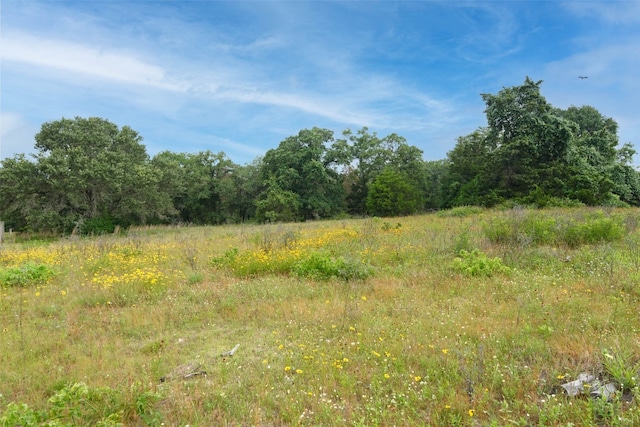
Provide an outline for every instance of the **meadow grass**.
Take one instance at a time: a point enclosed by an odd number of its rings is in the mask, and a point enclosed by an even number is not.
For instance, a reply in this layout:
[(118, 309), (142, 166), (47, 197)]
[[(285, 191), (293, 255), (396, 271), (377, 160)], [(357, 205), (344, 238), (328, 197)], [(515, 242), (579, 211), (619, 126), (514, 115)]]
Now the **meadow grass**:
[[(639, 425), (640, 315), (640, 232), (637, 227), (640, 210), (580, 209), (489, 211), (476, 209), (393, 219), (357, 219), (288, 224), (130, 229), (125, 235), (5, 244), (0, 250), (0, 420), (6, 424), (39, 425), (52, 418), (62, 425), (296, 425), (464, 425)], [(583, 371), (618, 384), (618, 393), (610, 400), (566, 396), (559, 385), (576, 378)], [(207, 374), (164, 382), (159, 379), (186, 362), (198, 362)], [(234, 356), (219, 356), (240, 343)]]

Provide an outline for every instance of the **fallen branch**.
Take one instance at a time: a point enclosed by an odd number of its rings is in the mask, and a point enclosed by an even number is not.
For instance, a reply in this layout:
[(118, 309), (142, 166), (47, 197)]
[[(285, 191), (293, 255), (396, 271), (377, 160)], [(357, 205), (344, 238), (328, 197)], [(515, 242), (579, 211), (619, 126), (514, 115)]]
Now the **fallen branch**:
[(220, 356), (222, 357), (233, 356), (234, 354), (238, 349), (240, 345), (241, 344), (236, 344), (236, 346), (232, 349), (228, 351), (221, 354)]

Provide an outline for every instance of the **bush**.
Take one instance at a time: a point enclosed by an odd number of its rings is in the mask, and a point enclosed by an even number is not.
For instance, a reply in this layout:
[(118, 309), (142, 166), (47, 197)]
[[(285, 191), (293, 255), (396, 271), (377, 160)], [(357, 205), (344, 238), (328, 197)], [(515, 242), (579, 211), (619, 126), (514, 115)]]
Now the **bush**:
[(23, 403), (9, 403), (5, 411), (0, 417), (0, 426), (70, 426), (74, 425), (121, 426), (130, 424), (135, 420), (141, 420), (147, 425), (157, 425), (160, 421), (160, 415), (153, 407), (159, 398), (158, 394), (149, 391), (145, 391), (138, 385), (132, 385), (132, 396), (124, 396), (120, 391), (106, 387), (90, 389), (85, 383), (74, 383), (65, 386), (59, 390), (48, 400), (49, 408), (41, 411), (35, 410)]
[(451, 209), (446, 210), (438, 212), (438, 217), (467, 217), (479, 214), (485, 210), (481, 207), (475, 206), (459, 206)]
[(412, 181), (406, 174), (386, 167), (375, 179), (370, 185), (366, 200), (367, 213), (377, 216), (386, 217), (408, 215), (417, 212), (423, 203), (422, 196)]
[(623, 217), (607, 217), (601, 212), (586, 218), (565, 220), (553, 218), (537, 210), (536, 212), (518, 213), (506, 217), (494, 219), (490, 222), (484, 224), (483, 229), (486, 236), (492, 243), (501, 244), (516, 244), (551, 245), (565, 244), (571, 247), (576, 247), (581, 245), (615, 241), (621, 239), (625, 234), (625, 227)]
[(562, 238), (564, 243), (571, 247), (576, 247), (585, 244), (591, 244), (616, 241), (622, 238), (625, 234), (624, 220), (620, 217), (605, 217), (603, 213), (599, 212), (598, 214), (580, 223), (573, 221), (568, 224), (564, 230)]
[(116, 226), (116, 219), (109, 215), (105, 215), (99, 217), (84, 219), (79, 225), (80, 233), (84, 235), (96, 235), (111, 234), (115, 232)]
[(484, 224), (483, 229), (486, 236), (492, 243), (499, 244), (507, 244), (517, 240), (517, 234), (514, 229), (514, 224), (508, 218), (498, 218)]
[(210, 265), (214, 267), (224, 267), (233, 265), (233, 264), (238, 256), (239, 252), (238, 248), (234, 247), (224, 252), (224, 254), (220, 256), (212, 258), (210, 261)]
[(474, 249), (473, 251), (469, 252), (465, 250), (461, 250), (458, 256), (453, 263), (453, 269), (467, 276), (480, 277), (490, 277), (496, 274), (503, 273), (507, 273), (510, 271), (509, 267), (505, 266), (500, 258), (490, 258), (478, 249)]
[(550, 244), (554, 244), (558, 237), (558, 224), (554, 218), (542, 215), (539, 211), (533, 212), (524, 212), (519, 211), (508, 217), (495, 219), (488, 223), (484, 224), (484, 231), (486, 236), (492, 243), (507, 244), (533, 244), (537, 245)]
[(343, 258), (332, 258), (327, 253), (315, 252), (308, 257), (297, 262), (293, 269), (293, 273), (301, 277), (326, 280), (333, 278), (341, 278), (345, 280), (364, 279), (370, 275), (370, 270), (363, 264), (353, 262), (349, 262)]
[(56, 273), (52, 268), (44, 264), (27, 263), (19, 267), (15, 267), (3, 269), (0, 269), (0, 286), (21, 286), (34, 285), (44, 283), (55, 275)]

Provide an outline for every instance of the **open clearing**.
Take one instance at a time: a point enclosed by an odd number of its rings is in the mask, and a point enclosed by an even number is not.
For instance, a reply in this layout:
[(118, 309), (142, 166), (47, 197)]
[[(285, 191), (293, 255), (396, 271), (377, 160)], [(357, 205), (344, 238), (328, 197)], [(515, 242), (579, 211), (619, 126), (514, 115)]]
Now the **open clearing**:
[[(640, 209), (605, 210), (583, 209), (485, 211), (462, 208), (444, 213), (392, 219), (354, 219), (287, 224), (132, 229), (118, 236), (3, 243), (0, 253), (0, 417), (7, 425), (29, 416), (70, 425), (305, 425), (640, 425), (638, 375), (640, 356)], [(589, 397), (588, 390), (573, 398), (563, 393), (560, 386), (586, 372), (617, 386), (611, 399)]]

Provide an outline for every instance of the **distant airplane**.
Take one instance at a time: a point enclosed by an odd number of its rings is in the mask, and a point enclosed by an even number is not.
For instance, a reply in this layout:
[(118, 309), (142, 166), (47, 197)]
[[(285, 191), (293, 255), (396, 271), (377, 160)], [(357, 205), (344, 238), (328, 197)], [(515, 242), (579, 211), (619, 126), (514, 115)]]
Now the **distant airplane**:
[(579, 76), (579, 79), (586, 79), (589, 77), (587, 76)]

